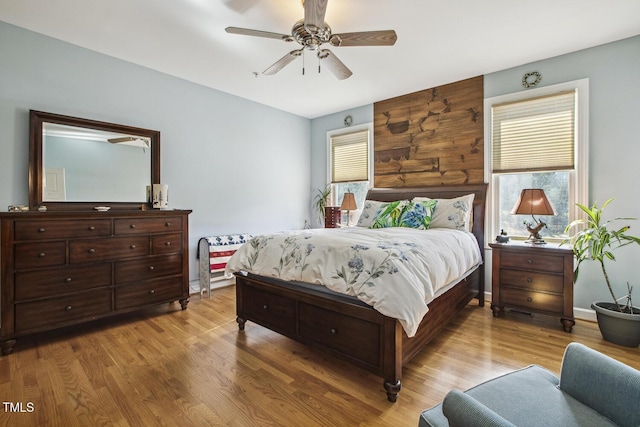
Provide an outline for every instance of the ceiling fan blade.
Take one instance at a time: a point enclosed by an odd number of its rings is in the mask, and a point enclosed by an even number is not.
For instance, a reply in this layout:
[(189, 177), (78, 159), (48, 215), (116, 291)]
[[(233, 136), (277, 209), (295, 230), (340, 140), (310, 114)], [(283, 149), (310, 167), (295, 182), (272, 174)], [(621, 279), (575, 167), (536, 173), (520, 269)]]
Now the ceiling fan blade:
[(303, 48), (298, 50), (295, 50), (290, 52), (283, 57), (264, 71), (262, 74), (269, 75), (273, 75), (281, 70), (295, 59), (302, 55)]
[(397, 39), (397, 33), (393, 30), (384, 30), (380, 31), (373, 31), (357, 32), (337, 34), (333, 34), (329, 42), (333, 46), (339, 47), (354, 46), (390, 46), (394, 45)]
[(130, 137), (117, 137), (119, 138), (115, 138), (107, 139), (108, 142), (113, 143), (118, 143), (134, 141), (136, 140), (136, 138)]
[(343, 63), (337, 57), (334, 53), (327, 49), (319, 50), (317, 55), (319, 59), (323, 61), (327, 67), (339, 80), (343, 80), (348, 78), (352, 75), (352, 71)]
[(303, 0), (304, 12), (304, 22), (305, 26), (311, 27), (316, 29), (320, 29), (324, 26), (324, 22), (328, 0)]
[(259, 37), (276, 39), (285, 41), (289, 42), (294, 40), (292, 36), (284, 34), (270, 32), (258, 30), (249, 29), (234, 27), (228, 27), (224, 30), (228, 33), (233, 34), (245, 35)]

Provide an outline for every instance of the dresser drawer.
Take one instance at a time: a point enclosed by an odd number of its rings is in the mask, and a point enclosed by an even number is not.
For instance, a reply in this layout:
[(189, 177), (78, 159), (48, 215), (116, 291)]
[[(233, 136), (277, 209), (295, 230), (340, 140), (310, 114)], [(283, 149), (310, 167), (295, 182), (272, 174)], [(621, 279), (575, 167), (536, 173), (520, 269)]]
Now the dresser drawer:
[(115, 283), (118, 284), (143, 280), (147, 280), (165, 276), (182, 274), (183, 265), (182, 263), (183, 259), (181, 254), (176, 254), (172, 255), (152, 256), (137, 260), (121, 261), (115, 263), (114, 271)]
[(564, 266), (562, 257), (547, 255), (534, 254), (535, 256), (525, 253), (505, 251), (502, 251), (500, 261), (500, 267), (509, 267), (522, 269), (558, 273), (562, 274), (564, 271)]
[(16, 304), (15, 309), (15, 323), (16, 331), (23, 331), (43, 327), (49, 329), (54, 325), (61, 323), (70, 322), (78, 319), (85, 318), (107, 314), (111, 311), (112, 290), (103, 288), (67, 296), (52, 298), (46, 300)]
[(111, 233), (111, 221), (108, 219), (99, 219), (81, 220), (63, 220), (17, 221), (15, 224), (15, 240), (36, 240), (73, 238), (86, 237), (109, 236)]
[(161, 302), (175, 300), (183, 297), (183, 286), (182, 277), (172, 277), (163, 279), (134, 283), (115, 288), (115, 294), (116, 310), (118, 310)]
[(530, 309), (536, 311), (544, 311), (556, 313), (562, 313), (563, 309), (563, 296), (554, 294), (544, 293), (506, 287), (500, 288), (500, 302), (509, 305), (518, 306), (526, 309)]
[(23, 269), (62, 265), (66, 264), (66, 246), (65, 242), (47, 242), (43, 243), (19, 243), (15, 245), (15, 269)]
[(243, 302), (244, 315), (248, 318), (258, 323), (281, 332), (286, 332), (292, 334), (296, 332), (296, 304), (294, 300), (289, 298), (256, 289), (250, 286), (243, 286), (244, 297)]
[(301, 336), (319, 343), (339, 352), (375, 366), (379, 366), (379, 352), (380, 330), (377, 324), (358, 319), (333, 311), (301, 302), (299, 306), (299, 332)]
[(182, 252), (182, 233), (174, 233), (172, 234), (166, 234), (156, 235), (152, 236), (152, 254), (174, 253), (178, 253)]
[(96, 265), (84, 266), (72, 266), (25, 272), (18, 272), (15, 276), (15, 298), (18, 302), (29, 299), (53, 296), (65, 293), (71, 293), (87, 289), (111, 285), (111, 264), (105, 263), (94, 264)]
[(536, 291), (552, 292), (555, 293), (562, 294), (564, 290), (564, 278), (562, 275), (541, 273), (532, 271), (526, 271), (504, 268), (500, 270), (500, 281), (501, 285), (516, 287)]
[(165, 218), (135, 218), (115, 219), (115, 235), (161, 233), (178, 232), (182, 231), (182, 217), (167, 217)]
[(124, 237), (115, 237), (96, 239), (90, 239), (74, 241), (70, 242), (70, 263), (82, 263), (144, 256), (149, 254), (149, 236), (126, 236)]

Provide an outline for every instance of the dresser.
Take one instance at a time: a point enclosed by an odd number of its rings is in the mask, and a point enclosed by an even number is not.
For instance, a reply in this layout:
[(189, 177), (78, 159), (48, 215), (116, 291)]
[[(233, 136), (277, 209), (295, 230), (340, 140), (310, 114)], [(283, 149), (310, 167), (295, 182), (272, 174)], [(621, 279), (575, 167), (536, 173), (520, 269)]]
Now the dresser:
[(575, 323), (573, 308), (573, 253), (571, 249), (552, 244), (540, 245), (513, 242), (504, 244), (498, 243), (489, 243), (492, 250), (492, 300), (491, 307), (495, 318), (503, 315), (505, 307), (526, 312), (543, 314), (559, 317), (565, 331), (570, 333)]
[(3, 355), (12, 353), (17, 337), (89, 321), (163, 303), (179, 301), (184, 311), (189, 301), (188, 261), (188, 210), (152, 210), (148, 211), (74, 212), (22, 212), (0, 213), (1, 263), (0, 288), (0, 347)]

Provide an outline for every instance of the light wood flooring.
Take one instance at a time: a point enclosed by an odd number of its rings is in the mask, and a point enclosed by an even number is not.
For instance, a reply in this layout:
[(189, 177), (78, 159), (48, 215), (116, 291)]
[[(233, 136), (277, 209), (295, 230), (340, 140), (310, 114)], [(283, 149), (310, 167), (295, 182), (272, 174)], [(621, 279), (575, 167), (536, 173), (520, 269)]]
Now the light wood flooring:
[[(15, 353), (0, 359), (0, 395), (3, 402), (20, 402), (26, 412), (8, 412), (6, 403), (0, 410), (0, 426), (199, 426), (218, 425), (241, 426), (416, 426), (421, 411), (434, 405), (452, 388), (465, 389), (493, 377), (530, 364), (539, 364), (558, 374), (564, 348), (570, 341), (578, 341), (640, 369), (640, 348), (630, 349), (603, 342), (595, 324), (578, 320), (572, 334), (563, 332), (558, 319), (508, 312), (504, 318), (494, 319), (488, 304), (482, 309), (474, 302), (404, 369), (401, 395), (395, 405), (387, 401), (381, 378), (249, 322), (244, 332), (239, 332), (235, 320), (235, 287), (213, 290), (210, 299), (193, 296), (187, 310), (182, 312), (177, 303), (130, 315), (18, 340)], [(28, 401), (34, 410), (28, 413)]]

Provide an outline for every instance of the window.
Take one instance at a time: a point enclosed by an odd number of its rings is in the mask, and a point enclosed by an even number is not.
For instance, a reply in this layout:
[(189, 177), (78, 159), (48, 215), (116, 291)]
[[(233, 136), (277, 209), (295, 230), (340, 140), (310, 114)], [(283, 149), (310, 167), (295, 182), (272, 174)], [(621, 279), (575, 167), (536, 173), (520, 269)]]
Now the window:
[(531, 216), (510, 214), (523, 188), (542, 188), (555, 209), (557, 215), (540, 218), (548, 225), (541, 233), (547, 241), (564, 239), (564, 228), (580, 214), (574, 203), (588, 204), (588, 164), (587, 155), (588, 79), (578, 81), (492, 98), (485, 100), (485, 110), (490, 112), (485, 119), (485, 127), (490, 143), (486, 161), (491, 187), (490, 196), (489, 226), (487, 240), (491, 242), (502, 229), (513, 238), (528, 238), (524, 222), (532, 222)]
[[(350, 222), (355, 223), (363, 205), (371, 180), (371, 145), (372, 125), (368, 124), (335, 131), (328, 132), (328, 149), (329, 167), (328, 174), (332, 191), (329, 200), (330, 206), (340, 206), (344, 193), (349, 192), (354, 193), (358, 210), (350, 212), (351, 217)], [(342, 222), (347, 223), (346, 211)]]

